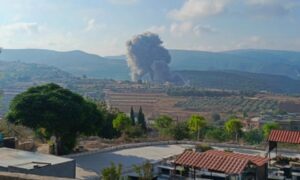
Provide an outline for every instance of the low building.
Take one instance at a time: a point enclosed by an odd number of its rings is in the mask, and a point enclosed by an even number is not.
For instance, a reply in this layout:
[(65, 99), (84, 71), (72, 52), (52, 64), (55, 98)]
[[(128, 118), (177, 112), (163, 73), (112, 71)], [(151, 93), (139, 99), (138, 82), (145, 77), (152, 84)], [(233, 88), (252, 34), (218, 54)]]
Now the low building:
[(251, 130), (253, 129), (257, 129), (261, 127), (261, 118), (259, 117), (254, 117), (254, 118), (242, 120), (243, 128), (245, 131)]
[(216, 150), (210, 150), (203, 153), (196, 152), (190, 151), (186, 151), (177, 158), (174, 163), (176, 170), (176, 166), (181, 166), (186, 170), (182, 174), (194, 179), (198, 178), (221, 179), (225, 180), (234, 178), (235, 179), (261, 179), (259, 180), (267, 179), (268, 175), (267, 169), (268, 165), (268, 158), (257, 156), (238, 153), (220, 151)]
[(46, 176), (62, 177), (69, 178), (75, 178), (76, 174), (76, 164), (75, 160), (51, 155), (25, 151), (7, 148), (0, 148), (0, 172), (11, 172), (28, 174), (32, 174)]

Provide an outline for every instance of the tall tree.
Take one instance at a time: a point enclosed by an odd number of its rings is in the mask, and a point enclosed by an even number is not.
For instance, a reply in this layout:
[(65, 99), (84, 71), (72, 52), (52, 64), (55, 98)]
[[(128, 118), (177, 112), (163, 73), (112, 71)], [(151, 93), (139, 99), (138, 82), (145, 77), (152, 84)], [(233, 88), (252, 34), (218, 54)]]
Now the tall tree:
[(161, 116), (156, 119), (155, 118), (154, 124), (155, 128), (159, 130), (160, 135), (169, 135), (171, 132), (172, 125), (173, 123), (173, 119), (171, 117), (163, 115), (164, 116)]
[(142, 128), (145, 132), (147, 129), (146, 125), (145, 116), (143, 112), (142, 107), (140, 106), (138, 114), (138, 123)]
[(226, 131), (234, 137), (235, 137), (236, 144), (237, 142), (238, 144), (238, 140), (239, 136), (241, 133), (242, 124), (240, 120), (235, 118), (231, 118), (233, 119), (229, 119), (225, 124), (225, 127)]
[(262, 128), (263, 132), (265, 138), (268, 138), (269, 134), (270, 134), (271, 130), (275, 129), (279, 129), (280, 127), (278, 123), (274, 122), (271, 122), (264, 124)]
[(131, 121), (129, 117), (125, 114), (123, 113), (119, 113), (115, 119), (113, 121), (113, 127), (117, 130), (123, 133), (123, 135), (126, 131), (131, 125)]
[(58, 85), (52, 83), (44, 85), (33, 87), (15, 97), (10, 105), (9, 111), (6, 117), (10, 122), (23, 125), (31, 128), (37, 130), (41, 128), (45, 128), (45, 133), (50, 135), (55, 136), (57, 147), (57, 152), (59, 155), (68, 153), (72, 150), (76, 143), (76, 137), (80, 134), (90, 135), (96, 133), (96, 127), (100, 126), (102, 119), (101, 111), (98, 111), (97, 106), (93, 103), (86, 100), (81, 96), (61, 87)]
[(133, 127), (135, 124), (135, 115), (133, 107), (131, 106), (130, 114), (130, 118), (132, 122)]
[(201, 130), (205, 127), (207, 123), (204, 117), (202, 116), (196, 115), (192, 115), (188, 121), (188, 126), (189, 128), (192, 132), (197, 133), (197, 140), (201, 139), (200, 138), (200, 134)]
[(113, 128), (113, 120), (117, 117), (120, 112), (117, 108), (108, 108), (105, 102), (98, 102), (97, 105), (98, 110), (101, 111), (101, 112), (103, 116), (103, 122), (102, 122), (100, 127), (96, 128), (98, 129), (98, 136), (111, 139), (111, 138), (115, 138), (120, 136), (121, 134), (120, 132)]

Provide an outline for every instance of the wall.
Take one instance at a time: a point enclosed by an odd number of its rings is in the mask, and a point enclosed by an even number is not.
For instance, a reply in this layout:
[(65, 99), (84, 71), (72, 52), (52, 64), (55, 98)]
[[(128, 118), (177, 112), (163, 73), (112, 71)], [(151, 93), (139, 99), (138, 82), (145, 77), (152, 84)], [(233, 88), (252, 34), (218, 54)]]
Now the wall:
[(0, 179), (3, 180), (42, 180), (40, 179), (47, 180), (67, 180), (67, 178), (60, 178), (56, 177), (42, 176), (26, 174), (16, 173), (0, 172)]

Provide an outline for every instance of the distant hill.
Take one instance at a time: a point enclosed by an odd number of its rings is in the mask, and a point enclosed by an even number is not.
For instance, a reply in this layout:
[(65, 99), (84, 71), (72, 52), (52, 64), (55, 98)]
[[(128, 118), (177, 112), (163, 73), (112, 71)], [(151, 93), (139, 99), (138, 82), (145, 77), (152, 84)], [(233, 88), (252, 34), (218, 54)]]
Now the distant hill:
[[(211, 70), (233, 70), (246, 72), (282, 75), (296, 79), (300, 79), (300, 52), (271, 50), (238, 50), (219, 52), (190, 51), (188, 50), (169, 50), (173, 60), (170, 65), (171, 70), (200, 70), (204, 71)], [(76, 76), (81, 76), (85, 75), (89, 77), (124, 80), (129, 80), (129, 70), (125, 61), (126, 57), (124, 55), (104, 57), (79, 51), (59, 52), (58, 51), (34, 49), (4, 49), (2, 54), (0, 56), (0, 60), (7, 61), (17, 61), (30, 63), (45, 64), (59, 68)]]
[(219, 89), (230, 90), (253, 91), (265, 91), (279, 93), (296, 94), (300, 94), (300, 80), (295, 80), (285, 76), (275, 75), (261, 74), (244, 72), (232, 71), (175, 71), (178, 73), (191, 85), (197, 87)]
[(116, 79), (124, 80), (129, 79), (129, 71), (126, 64), (124, 60), (103, 58), (97, 55), (91, 54), (86, 53), (82, 51), (74, 51), (62, 52), (49, 50), (35, 49), (4, 49), (0, 56), (0, 60), (5, 61), (15, 61), (29, 63), (44, 64), (49, 66), (53, 66), (59, 68), (64, 71), (71, 73), (76, 76), (80, 77), (85, 75), (89, 77), (103, 78)]
[(170, 51), (172, 57), (172, 61), (171, 68), (174, 70), (233, 70), (249, 72), (282, 75), (290, 77), (296, 79), (300, 79), (300, 52), (285, 51), (267, 50), (240, 50), (220, 52), (205, 52), (197, 51), (175, 50)]
[(30, 86), (36, 84), (44, 83), (49, 82), (63, 83), (71, 80), (74, 79), (74, 76), (57, 68), (44, 65), (34, 64), (15, 62), (6, 62), (0, 61), (0, 88), (7, 88), (11, 87), (14, 88), (22, 86)]

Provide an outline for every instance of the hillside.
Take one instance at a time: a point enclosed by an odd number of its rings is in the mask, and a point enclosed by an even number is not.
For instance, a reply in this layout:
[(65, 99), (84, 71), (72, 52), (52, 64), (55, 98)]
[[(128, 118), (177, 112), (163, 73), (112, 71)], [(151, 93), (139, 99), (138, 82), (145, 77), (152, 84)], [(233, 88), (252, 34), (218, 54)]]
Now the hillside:
[(232, 90), (253, 91), (266, 91), (280, 93), (287, 93), (296, 94), (300, 93), (300, 80), (295, 80), (285, 76), (275, 75), (261, 74), (244, 72), (232, 71), (175, 71), (179, 73), (190, 85), (198, 87), (218, 89)]
[(6, 62), (0, 61), (0, 88), (15, 87), (26, 84), (30, 85), (37, 84), (45, 82), (51, 82), (62, 83), (73, 79), (74, 77), (70, 74), (66, 72), (62, 71), (57, 68), (44, 65), (33, 64), (16, 62)]
[(269, 74), (282, 75), (290, 77), (295, 79), (299, 79), (300, 61), (300, 53), (298, 52), (285, 51), (265, 50), (240, 50), (220, 52), (205, 52), (197, 51), (175, 50), (171, 51), (172, 61), (171, 68), (174, 70), (232, 70), (249, 72), (256, 73), (262, 73)]
[[(219, 52), (189, 51), (190, 50), (169, 50), (173, 60), (170, 65), (171, 70), (232, 70), (256, 73), (262, 73), (288, 76), (289, 78), (299, 79), (300, 65), (300, 52), (269, 50), (239, 50)], [(80, 51), (58, 52), (58, 51), (34, 49), (4, 49), (2, 54), (0, 56), (0, 60), (7, 61), (17, 61), (29, 63), (45, 64), (59, 68), (64, 71), (71, 73), (76, 76), (81, 76), (85, 75), (89, 77), (124, 80), (129, 80), (129, 70), (125, 61), (126, 57), (124, 55), (118, 56), (103, 57), (96, 55), (87, 53)]]
[(114, 79), (118, 79), (122, 80), (129, 79), (129, 72), (126, 64), (123, 60), (113, 59), (109, 59), (98, 56), (99, 55), (90, 54), (80, 51), (76, 51), (62, 52), (49, 50), (35, 49), (4, 49), (0, 56), (0, 60), (12, 62), (15, 61), (30, 63), (42, 64), (56, 67), (64, 71), (71, 73), (75, 76), (79, 76), (80, 77), (85, 75), (89, 77), (103, 78)]

